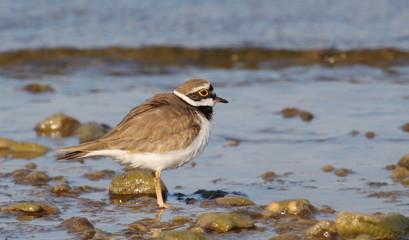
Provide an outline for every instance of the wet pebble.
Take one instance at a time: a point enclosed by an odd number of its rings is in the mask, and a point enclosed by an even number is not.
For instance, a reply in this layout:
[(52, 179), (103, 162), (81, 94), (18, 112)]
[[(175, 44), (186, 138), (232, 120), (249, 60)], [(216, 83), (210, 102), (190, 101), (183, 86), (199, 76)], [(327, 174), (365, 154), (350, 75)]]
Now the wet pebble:
[(58, 214), (59, 212), (58, 208), (53, 205), (40, 202), (25, 202), (21, 203), (18, 203), (12, 204), (6, 207), (1, 208), (1, 211), (18, 211), (23, 212), (29, 214), (33, 214), (35, 213), (37, 217), (40, 217), (49, 215), (54, 214)]
[(111, 127), (105, 124), (101, 124), (94, 122), (87, 122), (89, 123), (82, 124), (75, 130), (75, 134), (79, 139), (80, 143), (82, 143), (98, 139), (107, 133), (111, 128)]
[(97, 181), (103, 179), (110, 179), (115, 175), (115, 171), (111, 170), (100, 170), (102, 171), (93, 172), (85, 174), (84, 177), (85, 177), (92, 181)]
[(301, 240), (301, 237), (298, 236), (293, 234), (280, 234), (280, 235), (267, 239), (270, 240)]
[(220, 190), (212, 190), (198, 189), (194, 194), (200, 195), (202, 198), (211, 200), (214, 199), (226, 196), (228, 193), (224, 191)]
[[(150, 173), (143, 171), (130, 171), (124, 173), (117, 176), (111, 181), (109, 189), (109, 193), (116, 195), (141, 195), (156, 196), (152, 175)], [(164, 183), (161, 181), (162, 191), (164, 194), (164, 198), (166, 195), (167, 189)]]
[(369, 131), (365, 133), (365, 135), (368, 139), (372, 139), (375, 138), (376, 134), (376, 133), (372, 131)]
[(205, 229), (211, 230), (220, 233), (227, 232), (233, 230), (252, 228), (255, 226), (253, 221), (251, 218), (236, 213), (218, 212), (209, 212), (211, 213), (206, 213), (199, 215), (196, 222), (196, 226)]
[(53, 187), (51, 191), (54, 193), (65, 193), (71, 190), (72, 188), (67, 184), (59, 184), (61, 185), (57, 185)]
[(337, 169), (335, 170), (335, 174), (339, 177), (346, 177), (347, 175), (355, 173), (355, 172), (349, 169), (345, 168), (340, 168), (342, 169)]
[(4, 138), (0, 138), (0, 157), (10, 157), (14, 159), (18, 158), (22, 158), (29, 159), (38, 157), (44, 155), (51, 150), (47, 147), (36, 143), (28, 142), (17, 142), (10, 139)]
[(236, 207), (245, 206), (254, 205), (254, 202), (247, 198), (239, 196), (233, 195), (227, 195), (223, 197), (215, 199), (215, 203), (220, 206), (229, 207)]
[(309, 216), (310, 215), (317, 210), (316, 209), (307, 199), (289, 199), (291, 200), (286, 200), (273, 202), (268, 205), (267, 208), (268, 211), (274, 213), (286, 214), (295, 215), (305, 215)]
[(406, 155), (402, 156), (400, 160), (399, 160), (397, 165), (401, 167), (403, 167), (409, 170), (409, 154), (404, 154)]
[(334, 171), (335, 168), (333, 166), (329, 165), (326, 165), (322, 167), (323, 172), (330, 172)]
[(409, 132), (409, 123), (407, 123), (403, 124), (400, 128), (403, 130), (401, 131), (408, 132)]
[(18, 169), (20, 170), (13, 171), (12, 175), (13, 175), (14, 182), (17, 184), (25, 184), (40, 185), (47, 184), (50, 179), (48, 175), (45, 172), (36, 170), (26, 169)]
[(95, 236), (96, 231), (95, 227), (90, 222), (87, 218), (83, 217), (72, 217), (70, 218), (65, 220), (59, 225), (65, 228), (69, 234), (74, 234), (78, 236), (82, 239), (91, 239)]
[(76, 129), (80, 126), (80, 122), (76, 119), (72, 117), (59, 113), (61, 114), (56, 114), (41, 121), (36, 124), (35, 129), (37, 133), (38, 136), (65, 137), (73, 135), (74, 135)]
[(335, 222), (330, 220), (321, 220), (307, 230), (305, 234), (308, 240), (310, 238), (325, 239), (334, 239), (336, 236)]
[(313, 120), (314, 116), (313, 114), (307, 111), (301, 110), (297, 108), (293, 108), (290, 107), (282, 109), (280, 113), (282, 114), (284, 118), (291, 118), (298, 117), (302, 120), (306, 122)]
[(55, 92), (55, 90), (51, 85), (47, 84), (40, 84), (36, 83), (32, 84), (24, 85), (23, 90), (33, 93), (40, 93)]
[(235, 147), (239, 145), (241, 142), (240, 140), (230, 140), (228, 144), (229, 144), (229, 146)]
[(351, 239), (356, 237), (360, 235), (366, 234), (371, 236), (377, 239), (396, 239), (408, 233), (409, 219), (403, 215), (398, 213), (386, 213), (388, 214), (379, 213), (371, 215), (365, 215), (357, 213), (341, 212), (336, 215), (335, 226), (337, 233), (344, 239)]
[(178, 231), (173, 231), (163, 232), (158, 236), (157, 240), (204, 240), (208, 239), (204, 234), (200, 233), (198, 233), (186, 230), (180, 230)]
[(271, 171), (267, 171), (260, 175), (260, 177), (266, 182), (270, 182), (277, 178), (278, 176), (275, 172)]

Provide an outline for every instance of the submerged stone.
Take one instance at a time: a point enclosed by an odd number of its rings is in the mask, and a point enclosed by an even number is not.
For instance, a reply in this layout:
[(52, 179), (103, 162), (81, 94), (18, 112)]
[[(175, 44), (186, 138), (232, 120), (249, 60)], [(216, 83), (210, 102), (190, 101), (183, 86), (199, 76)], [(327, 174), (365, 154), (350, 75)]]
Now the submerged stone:
[(38, 136), (65, 137), (70, 136), (74, 134), (75, 130), (80, 126), (80, 122), (76, 119), (71, 117), (64, 114), (56, 114), (52, 116), (43, 120), (36, 124), (35, 129), (37, 133)]
[(81, 237), (81, 239), (89, 239), (93, 238), (96, 232), (96, 231), (95, 227), (91, 224), (87, 218), (83, 217), (72, 217), (70, 218), (65, 220), (59, 225), (67, 229), (68, 234), (75, 234)]
[(313, 226), (308, 229), (305, 234), (307, 238), (312, 237), (320, 239), (333, 239), (335, 236), (335, 231), (334, 227), (335, 223), (334, 221), (326, 220), (321, 220)]
[(270, 203), (267, 207), (267, 210), (271, 212), (279, 213), (283, 214), (302, 215), (308, 215), (312, 214), (313, 211), (315, 211), (315, 207), (311, 205), (311, 203), (306, 199), (289, 199), (291, 200), (286, 200), (274, 202)]
[(212, 212), (208, 213), (201, 214), (197, 219), (196, 224), (199, 227), (221, 233), (230, 231), (234, 229), (252, 228), (254, 227), (254, 223), (249, 217), (241, 215), (236, 213), (216, 212)]
[(406, 155), (402, 156), (397, 165), (401, 167), (403, 167), (409, 170), (409, 154), (404, 154)]
[(53, 205), (40, 202), (27, 202), (23, 203), (16, 203), (0, 209), (3, 211), (21, 211), (27, 213), (35, 213), (41, 215), (39, 216), (44, 216), (52, 214), (58, 214), (59, 212), (58, 208)]
[(0, 157), (10, 157), (14, 159), (17, 158), (24, 158), (29, 159), (41, 156), (47, 153), (47, 152), (51, 149), (47, 147), (42, 145), (30, 142), (18, 142), (5, 138), (0, 138)]
[[(111, 194), (122, 195), (141, 195), (156, 196), (156, 194), (152, 176), (149, 172), (141, 171), (130, 171), (124, 173), (117, 176), (112, 180), (110, 184), (109, 191)], [(167, 189), (163, 182), (161, 181), (162, 192), (165, 193), (167, 192)]]
[(40, 84), (34, 83), (36, 84), (29, 84), (25, 86), (24, 86), (23, 90), (33, 93), (42, 93), (51, 92), (55, 92), (55, 90), (51, 85), (47, 84)]
[(75, 135), (79, 137), (80, 143), (82, 143), (98, 139), (104, 135), (111, 129), (108, 125), (104, 124), (100, 124), (95, 122), (87, 122), (89, 123), (81, 124), (75, 131)]
[(401, 214), (397, 213), (390, 213), (384, 214), (382, 213), (370, 215), (365, 215), (357, 213), (341, 212), (336, 215), (335, 227), (338, 233), (342, 238), (349, 239), (356, 237), (360, 235), (365, 234), (369, 235), (377, 239), (395, 239), (400, 237), (408, 233), (409, 222), (409, 218)]
[(158, 240), (204, 240), (208, 239), (204, 234), (193, 232), (186, 230), (181, 230), (177, 231), (174, 231), (162, 232), (157, 239)]
[(247, 198), (239, 196), (233, 195), (227, 195), (223, 197), (215, 199), (215, 203), (218, 205), (229, 207), (236, 206), (245, 206), (254, 205), (254, 202)]

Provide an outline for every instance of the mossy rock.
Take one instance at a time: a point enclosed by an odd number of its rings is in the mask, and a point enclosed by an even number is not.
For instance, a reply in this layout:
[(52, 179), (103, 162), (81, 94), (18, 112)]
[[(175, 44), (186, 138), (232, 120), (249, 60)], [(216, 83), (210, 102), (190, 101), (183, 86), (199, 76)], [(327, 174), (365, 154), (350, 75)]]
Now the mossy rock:
[(39, 213), (42, 215), (58, 214), (59, 212), (58, 208), (53, 205), (40, 202), (25, 202), (23, 203), (18, 203), (12, 204), (6, 207), (1, 208), (2, 211), (22, 211), (26, 213)]
[[(153, 177), (151, 173), (143, 171), (130, 171), (124, 173), (117, 176), (111, 181), (109, 189), (109, 193), (116, 195), (141, 195), (156, 196), (155, 188), (154, 186)], [(166, 193), (167, 189), (164, 183), (161, 181), (162, 192)]]
[(311, 215), (316, 208), (313, 206), (311, 204), (307, 199), (289, 199), (291, 200), (286, 200), (274, 202), (270, 203), (267, 207), (267, 210), (271, 212), (286, 214), (299, 215)]
[(328, 238), (331, 239), (330, 236), (335, 235), (335, 227), (334, 229), (335, 222), (330, 220), (321, 220), (307, 230), (305, 235), (308, 237), (322, 239)]
[(64, 114), (56, 114), (52, 116), (43, 120), (36, 124), (35, 129), (37, 133), (37, 135), (42, 136), (61, 137), (65, 137), (73, 135), (76, 129), (80, 126), (80, 122), (76, 119), (71, 117)]
[(200, 215), (197, 219), (196, 224), (197, 226), (205, 229), (209, 229), (213, 231), (222, 233), (223, 232), (227, 232), (235, 229), (250, 228), (254, 228), (254, 223), (249, 217), (241, 215), (236, 213), (216, 212), (209, 213), (205, 213)]
[(342, 237), (346, 239), (354, 238), (360, 235), (366, 234), (371, 236), (377, 239), (395, 239), (408, 233), (409, 222), (409, 218), (403, 215), (398, 213), (394, 213), (367, 215), (356, 213), (345, 212), (341, 212), (336, 215), (335, 227), (338, 234)]
[(208, 239), (204, 234), (193, 232), (186, 230), (182, 230), (178, 231), (174, 231), (162, 232), (157, 239), (158, 240), (206, 240)]
[(219, 205), (228, 207), (239, 206), (245, 206), (254, 205), (254, 201), (253, 203), (250, 199), (244, 197), (233, 195), (227, 195), (223, 197), (215, 199), (216, 204)]

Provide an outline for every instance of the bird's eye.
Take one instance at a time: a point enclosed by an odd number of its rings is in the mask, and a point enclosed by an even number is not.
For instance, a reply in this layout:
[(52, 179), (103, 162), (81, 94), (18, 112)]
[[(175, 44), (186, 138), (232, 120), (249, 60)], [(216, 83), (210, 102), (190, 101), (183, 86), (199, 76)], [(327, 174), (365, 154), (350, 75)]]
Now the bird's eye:
[(203, 97), (207, 97), (209, 95), (209, 91), (206, 89), (202, 89), (198, 91), (199, 95)]

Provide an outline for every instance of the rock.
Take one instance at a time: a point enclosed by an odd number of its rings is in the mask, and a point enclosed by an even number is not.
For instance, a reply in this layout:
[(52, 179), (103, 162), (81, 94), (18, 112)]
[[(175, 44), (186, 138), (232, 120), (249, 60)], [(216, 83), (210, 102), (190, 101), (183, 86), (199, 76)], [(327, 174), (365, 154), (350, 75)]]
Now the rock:
[(360, 235), (353, 239), (354, 240), (376, 240), (375, 238), (369, 235), (365, 234), (361, 235)]
[(329, 165), (326, 165), (322, 167), (323, 172), (330, 172), (334, 171), (335, 168), (333, 166)]
[(27, 174), (23, 180), (23, 182), (27, 183), (38, 184), (43, 184), (47, 183), (50, 179), (46, 173), (42, 171), (33, 171), (28, 174)]
[(403, 167), (399, 167), (395, 168), (391, 176), (393, 178), (398, 181), (407, 177), (409, 177), (409, 170), (407, 168)]
[(53, 205), (40, 202), (27, 202), (23, 203), (17, 203), (0, 209), (3, 211), (20, 211), (24, 212), (28, 214), (36, 214), (40, 217), (54, 214), (58, 214), (59, 212), (58, 208)]
[(42, 145), (30, 142), (17, 142), (9, 139), (1, 138), (0, 139), (0, 153), (2, 157), (10, 157), (14, 159), (18, 158), (22, 158), (29, 159), (41, 156), (45, 154), (51, 149), (47, 147)]
[(280, 113), (282, 114), (284, 118), (293, 118), (299, 116), (301, 112), (302, 111), (296, 108), (291, 108), (289, 107), (287, 108), (282, 109)]
[(1, 138), (0, 136), (0, 148), (9, 148), (13, 143), (14, 145), (15, 141), (5, 138)]
[(55, 92), (55, 90), (51, 85), (47, 84), (29, 84), (25, 86), (24, 86), (23, 90), (33, 93), (40, 93), (51, 92)]
[(193, 232), (186, 230), (181, 230), (177, 231), (174, 231), (162, 232), (157, 239), (158, 240), (204, 240), (208, 239), (204, 234)]
[(267, 171), (260, 175), (261, 179), (262, 177), (264, 181), (269, 182), (273, 181), (274, 179), (278, 177), (278, 176), (275, 172), (271, 171)]
[(241, 215), (236, 213), (216, 212), (212, 212), (208, 213), (201, 214), (197, 219), (196, 224), (199, 227), (221, 233), (230, 231), (234, 229), (252, 228), (254, 227), (254, 223), (249, 217)]
[[(152, 175), (150, 173), (143, 171), (131, 171), (123, 173), (117, 176), (112, 180), (110, 184), (109, 191), (111, 194), (120, 195), (141, 195), (156, 196)], [(162, 191), (166, 197), (167, 188), (161, 180)]]
[(229, 143), (229, 146), (235, 147), (237, 146), (242, 142), (240, 140), (233, 140), (229, 141), (228, 145)]
[(100, 170), (102, 171), (93, 172), (85, 174), (84, 177), (85, 177), (92, 181), (97, 181), (103, 179), (110, 179), (115, 175), (115, 171), (111, 170)]
[(234, 195), (227, 195), (223, 197), (215, 199), (215, 203), (218, 205), (224, 206), (226, 207), (241, 206), (245, 206), (254, 205), (254, 202), (247, 198)]
[(302, 120), (306, 122), (311, 121), (314, 117), (314, 115), (312, 113), (295, 108), (283, 108), (280, 113), (282, 114), (284, 118), (289, 118), (300, 117), (301, 119)]
[(33, 170), (27, 169), (18, 169), (20, 170), (15, 170), (13, 173), (13, 178), (15, 183), (20, 184), (24, 184), (41, 185), (46, 184), (50, 179), (47, 174), (42, 171)]
[(409, 132), (409, 123), (407, 123), (403, 124), (400, 128), (403, 130), (401, 131), (408, 132)]
[(375, 138), (376, 134), (376, 133), (372, 131), (369, 131), (365, 133), (365, 135), (368, 139), (372, 139)]
[(349, 169), (345, 168), (343, 168), (335, 170), (335, 174), (339, 177), (345, 177), (350, 174), (355, 173), (355, 172)]
[(87, 122), (89, 123), (81, 124), (75, 131), (75, 135), (79, 138), (80, 142), (81, 143), (82, 143), (98, 139), (104, 135), (112, 128), (105, 124), (101, 124), (94, 122)]
[(78, 235), (83, 239), (91, 239), (95, 236), (96, 231), (95, 227), (91, 224), (87, 218), (83, 217), (72, 217), (64, 221), (59, 225), (67, 229), (68, 234), (74, 234)]
[(63, 193), (68, 192), (72, 189), (71, 188), (68, 184), (59, 184), (61, 185), (54, 186), (51, 191), (51, 192), (56, 193)]
[(404, 154), (406, 155), (402, 156), (397, 165), (401, 167), (403, 167), (409, 170), (409, 154)]
[(80, 122), (74, 118), (71, 117), (64, 114), (56, 114), (52, 116), (43, 120), (36, 124), (35, 129), (37, 133), (38, 136), (65, 137), (70, 136), (74, 134), (76, 129), (80, 126)]
[(403, 215), (398, 213), (389, 213), (385, 214), (381, 213), (370, 215), (365, 215), (357, 213), (341, 212), (336, 215), (335, 227), (339, 235), (344, 239), (349, 239), (354, 238), (360, 235), (365, 234), (369, 235), (377, 239), (396, 239), (408, 233), (409, 219)]
[(301, 215), (309, 215), (313, 213), (316, 209), (315, 207), (311, 205), (309, 201), (306, 199), (291, 199), (289, 200), (285, 200), (277, 202), (273, 202), (271, 203), (267, 206), (267, 210), (271, 212), (284, 214)]
[(202, 198), (211, 200), (214, 199), (226, 196), (228, 193), (224, 191), (220, 190), (211, 190), (199, 189), (193, 194), (197, 194), (201, 196)]
[(321, 220), (313, 226), (308, 229), (305, 234), (307, 238), (311, 237), (319, 239), (334, 239), (336, 234), (335, 231), (334, 227), (335, 223), (334, 221), (326, 220)]
[(301, 237), (291, 234), (281, 234), (279, 235), (268, 239), (271, 240), (301, 240)]

